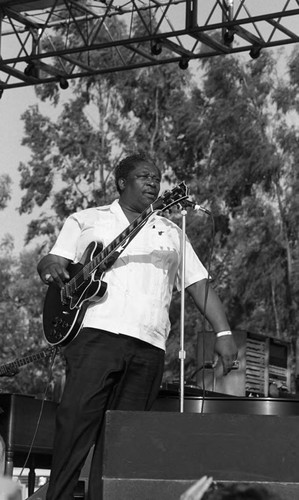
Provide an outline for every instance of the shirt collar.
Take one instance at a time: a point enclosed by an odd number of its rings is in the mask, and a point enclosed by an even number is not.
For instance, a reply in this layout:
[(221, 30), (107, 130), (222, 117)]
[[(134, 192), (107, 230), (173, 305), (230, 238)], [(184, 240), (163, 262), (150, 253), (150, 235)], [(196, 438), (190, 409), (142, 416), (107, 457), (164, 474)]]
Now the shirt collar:
[[(119, 203), (119, 199), (116, 199), (111, 203), (110, 208), (111, 212), (119, 216), (123, 219), (128, 223), (128, 220), (123, 211)], [(153, 212), (149, 218), (150, 221), (153, 221), (157, 219), (157, 213), (155, 212)]]
[(122, 210), (119, 204), (119, 199), (116, 199), (111, 203), (110, 208), (111, 212), (114, 213), (119, 213), (121, 211), (122, 213)]

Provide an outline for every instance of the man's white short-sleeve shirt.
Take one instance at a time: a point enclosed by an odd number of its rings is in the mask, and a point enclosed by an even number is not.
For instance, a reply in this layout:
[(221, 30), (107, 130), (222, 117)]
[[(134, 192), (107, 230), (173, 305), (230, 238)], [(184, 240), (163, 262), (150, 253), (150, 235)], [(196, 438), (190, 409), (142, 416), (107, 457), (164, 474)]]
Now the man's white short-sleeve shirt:
[[(118, 334), (123, 334), (134, 337), (164, 349), (170, 328), (169, 309), (174, 285), (180, 290), (181, 242), (181, 231), (179, 227), (164, 217), (152, 214), (146, 223), (121, 254), (111, 268), (101, 277), (108, 284), (106, 294), (98, 301), (89, 306), (83, 321), (83, 326), (106, 330)], [(73, 214), (66, 221), (50, 253), (64, 257), (74, 262), (80, 261), (88, 245), (93, 241), (103, 244), (104, 249), (130, 224), (116, 199), (111, 205), (87, 209)], [(186, 239), (185, 287), (208, 277), (207, 271), (196, 255), (188, 239)]]

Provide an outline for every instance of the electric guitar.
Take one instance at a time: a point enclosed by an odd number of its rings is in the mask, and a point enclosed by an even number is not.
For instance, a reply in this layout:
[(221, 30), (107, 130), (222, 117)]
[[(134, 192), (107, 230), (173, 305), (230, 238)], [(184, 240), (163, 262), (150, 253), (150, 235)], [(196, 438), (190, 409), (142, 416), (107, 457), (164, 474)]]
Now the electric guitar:
[(19, 372), (18, 368), (34, 361), (35, 361), (46, 358), (50, 356), (51, 356), (55, 349), (56, 348), (50, 347), (39, 352), (16, 360), (12, 362), (0, 366), (0, 377), (6, 376), (10, 377), (13, 376)]
[(188, 189), (183, 181), (171, 191), (167, 191), (160, 196), (105, 248), (96, 242), (91, 242), (87, 247), (79, 263), (68, 265), (70, 279), (61, 290), (56, 285), (51, 283), (48, 288), (45, 299), (43, 313), (43, 325), (45, 338), (51, 346), (65, 345), (75, 338), (79, 332), (87, 309), (91, 302), (101, 300), (107, 289), (107, 285), (101, 278), (105, 271), (111, 267), (121, 253), (140, 230), (154, 212), (167, 210), (172, 206), (179, 203), (188, 197)]

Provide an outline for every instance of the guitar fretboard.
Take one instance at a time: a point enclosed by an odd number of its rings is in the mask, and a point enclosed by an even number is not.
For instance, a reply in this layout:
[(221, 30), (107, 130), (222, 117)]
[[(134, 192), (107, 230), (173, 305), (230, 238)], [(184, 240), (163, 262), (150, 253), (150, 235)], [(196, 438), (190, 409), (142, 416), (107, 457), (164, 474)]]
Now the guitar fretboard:
[(121, 233), (108, 245), (80, 270), (77, 275), (70, 280), (65, 286), (65, 292), (66, 296), (72, 295), (88, 278), (99, 266), (105, 264), (121, 246), (125, 247), (143, 226), (155, 210), (152, 204), (143, 212)]
[(9, 373), (15, 369), (30, 363), (50, 356), (53, 352), (53, 348), (49, 348), (38, 353), (21, 358), (14, 361), (6, 364), (2, 366), (0, 366), (0, 376)]

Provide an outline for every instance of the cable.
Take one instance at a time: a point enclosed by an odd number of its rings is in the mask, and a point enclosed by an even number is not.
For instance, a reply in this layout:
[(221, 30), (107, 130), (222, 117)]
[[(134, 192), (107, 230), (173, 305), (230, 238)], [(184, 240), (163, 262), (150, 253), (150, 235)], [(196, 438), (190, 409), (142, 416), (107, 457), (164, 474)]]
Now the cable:
[[(36, 437), (39, 427), (43, 412), (44, 405), (46, 398), (46, 396), (50, 386), (51, 379), (49, 378), (41, 401), (41, 405), (38, 417), (36, 426), (32, 440), (23, 466), (19, 474), (17, 479), (20, 480), (21, 476), (22, 476), (27, 464), (31, 454), (32, 450)], [(51, 357), (50, 370), (50, 374), (53, 375), (53, 367), (56, 356), (59, 348), (56, 345), (53, 349), (53, 353)]]
[(207, 267), (208, 277), (205, 289), (204, 306), (202, 314), (203, 316), (203, 331), (202, 354), (202, 367), (203, 365), (202, 372), (202, 399), (201, 414), (204, 410), (205, 394), (205, 353), (205, 342), (207, 331), (206, 322), (207, 324), (206, 313), (206, 309), (209, 290), (211, 279), (210, 271), (211, 269), (211, 262), (214, 248), (215, 234), (215, 223), (214, 218), (212, 213), (210, 213), (212, 224), (212, 243), (210, 247), (210, 251), (208, 257), (208, 262)]

